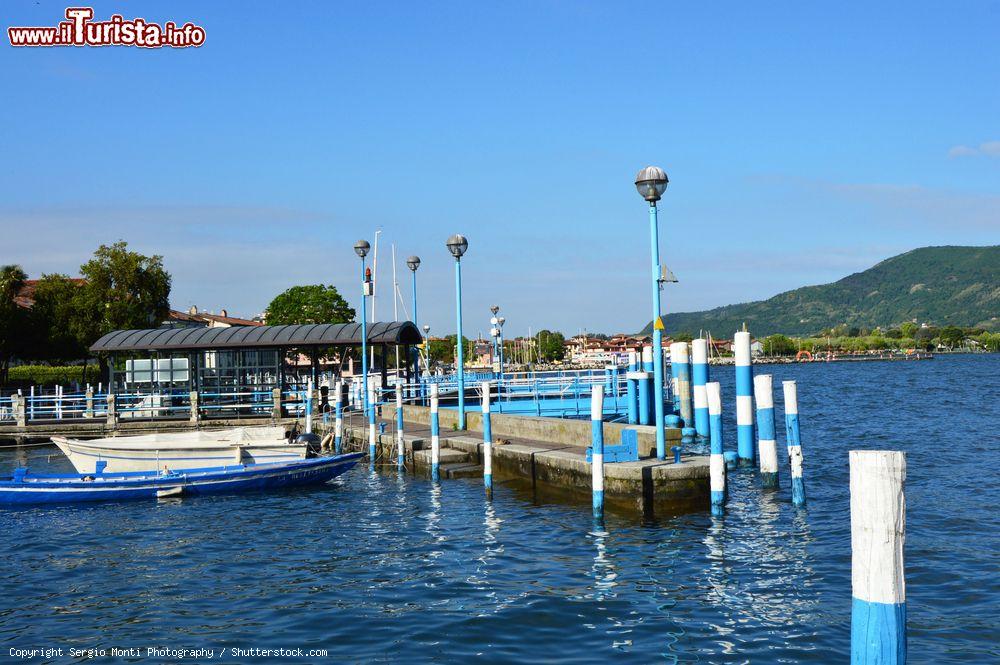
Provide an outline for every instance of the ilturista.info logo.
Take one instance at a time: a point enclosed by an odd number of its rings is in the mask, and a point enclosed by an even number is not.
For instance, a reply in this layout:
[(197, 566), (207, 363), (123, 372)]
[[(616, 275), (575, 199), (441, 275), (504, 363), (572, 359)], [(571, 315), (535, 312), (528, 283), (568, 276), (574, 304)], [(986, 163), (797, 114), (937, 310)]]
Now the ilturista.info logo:
[(105, 21), (94, 21), (94, 10), (90, 7), (70, 7), (65, 10), (65, 21), (61, 21), (55, 26), (12, 26), (7, 29), (11, 46), (18, 47), (93, 46), (133, 46), (143, 48), (176, 48), (199, 47), (204, 44), (206, 37), (205, 28), (189, 22), (179, 26), (175, 21), (167, 21), (161, 25), (142, 18), (126, 19), (122, 16), (115, 14)]

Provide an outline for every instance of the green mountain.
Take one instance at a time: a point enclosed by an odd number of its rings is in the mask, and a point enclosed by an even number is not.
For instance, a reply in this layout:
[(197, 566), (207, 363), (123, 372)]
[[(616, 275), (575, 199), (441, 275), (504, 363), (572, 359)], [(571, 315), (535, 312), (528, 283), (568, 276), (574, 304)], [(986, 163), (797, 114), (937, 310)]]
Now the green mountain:
[[(972, 247), (943, 246), (916, 249), (883, 261), (867, 270), (850, 275), (834, 283), (804, 287), (779, 294), (767, 300), (726, 306), (704, 311), (675, 313), (663, 317), (667, 333), (710, 331), (716, 336), (728, 338), (745, 323), (755, 336), (774, 334), (807, 335), (842, 324), (852, 327), (896, 326), (907, 321), (943, 326), (980, 327), (991, 331), (1000, 330), (1000, 246)], [(652, 328), (650, 323), (642, 332), (648, 335)]]

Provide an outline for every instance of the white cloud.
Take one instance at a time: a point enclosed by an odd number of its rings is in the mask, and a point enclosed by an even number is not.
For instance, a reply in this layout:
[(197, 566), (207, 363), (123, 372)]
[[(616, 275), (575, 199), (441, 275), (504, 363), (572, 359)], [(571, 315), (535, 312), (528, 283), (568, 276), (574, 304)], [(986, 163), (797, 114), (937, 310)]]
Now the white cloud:
[(977, 155), (978, 151), (974, 148), (964, 145), (958, 145), (951, 148), (948, 153), (948, 158), (954, 158)]
[(977, 148), (964, 145), (957, 145), (951, 148), (948, 153), (949, 158), (956, 158), (983, 155), (993, 157), (1000, 157), (1000, 141), (987, 141), (980, 144)]
[(988, 141), (990, 142), (985, 142), (980, 145), (979, 149), (981, 153), (992, 156), (1000, 156), (1000, 141)]

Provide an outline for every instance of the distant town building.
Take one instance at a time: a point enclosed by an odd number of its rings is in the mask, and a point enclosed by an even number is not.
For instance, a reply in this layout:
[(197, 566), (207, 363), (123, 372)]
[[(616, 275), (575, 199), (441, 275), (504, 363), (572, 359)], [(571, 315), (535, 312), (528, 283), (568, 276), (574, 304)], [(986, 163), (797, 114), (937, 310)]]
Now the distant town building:
[(167, 319), (163, 322), (162, 327), (214, 327), (251, 326), (260, 326), (264, 325), (263, 321), (256, 319), (246, 319), (229, 316), (226, 309), (221, 309), (218, 315), (211, 312), (200, 312), (196, 306), (192, 305), (187, 312), (183, 312), (175, 310), (170, 310)]

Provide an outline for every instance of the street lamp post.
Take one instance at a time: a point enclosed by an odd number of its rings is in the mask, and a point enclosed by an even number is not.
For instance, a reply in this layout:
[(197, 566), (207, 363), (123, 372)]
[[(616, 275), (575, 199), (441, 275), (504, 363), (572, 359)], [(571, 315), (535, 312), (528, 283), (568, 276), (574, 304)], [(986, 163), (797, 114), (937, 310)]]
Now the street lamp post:
[(468, 247), (468, 242), (466, 238), (458, 233), (447, 239), (446, 245), (455, 260), (456, 292), (457, 348), (456, 368), (458, 383), (458, 429), (466, 430), (466, 416), (464, 408), (464, 352), (462, 334), (462, 309), (461, 286), (461, 259)]
[[(412, 320), (416, 325), (418, 321), (417, 306), (416, 272), (422, 262), (419, 257), (414, 255), (407, 258), (406, 264), (411, 271), (412, 279)], [(418, 352), (416, 380), (419, 385), (420, 382), (419, 356)], [(414, 392), (415, 396), (418, 393)]]
[(405, 261), (412, 274), (412, 319), (415, 324), (418, 324), (417, 305), (416, 272), (422, 262), (418, 256), (411, 256)]
[[(504, 375), (504, 350), (502, 329), (505, 322), (505, 318), (504, 316), (497, 317), (499, 350), (499, 367), (501, 380)], [(500, 402), (499, 395), (500, 395), (498, 386), (498, 405)]]
[(651, 242), (652, 276), (653, 351), (654, 355), (654, 399), (656, 434), (657, 457), (662, 460), (666, 458), (663, 393), (664, 384), (663, 369), (662, 337), (663, 325), (660, 317), (661, 309), (660, 295), (662, 270), (659, 261), (658, 223), (657, 216), (657, 204), (668, 184), (667, 174), (660, 167), (650, 166), (641, 170), (636, 176), (635, 185), (639, 193), (649, 204), (650, 236)]
[(366, 416), (368, 412), (368, 366), (367, 343), (367, 299), (369, 288), (366, 272), (365, 258), (370, 250), (370, 244), (365, 240), (359, 240), (354, 246), (354, 250), (361, 260), (361, 272), (363, 289), (362, 292), (361, 313), (362, 341), (362, 362), (363, 384), (363, 411)]
[(490, 307), (492, 315), (490, 321), (491, 327), (490, 332), (493, 343), (493, 356), (497, 359), (498, 367), (495, 378), (499, 380), (502, 376), (499, 372), (499, 352), (498, 348), (499, 342), (499, 324), (497, 314), (500, 308), (496, 305)]

